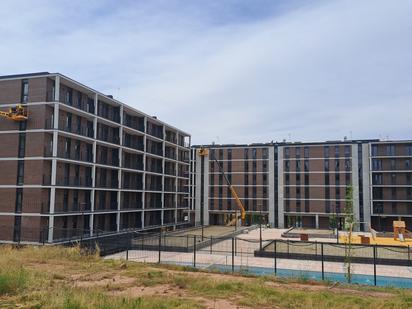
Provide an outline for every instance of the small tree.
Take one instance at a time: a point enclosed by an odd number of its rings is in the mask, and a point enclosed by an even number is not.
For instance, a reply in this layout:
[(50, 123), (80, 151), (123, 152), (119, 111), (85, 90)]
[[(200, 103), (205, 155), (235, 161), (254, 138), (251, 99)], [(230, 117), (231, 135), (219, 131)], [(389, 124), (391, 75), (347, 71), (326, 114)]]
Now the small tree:
[(337, 228), (337, 218), (335, 214), (333, 214), (329, 216), (329, 227), (333, 229)]
[(344, 214), (345, 218), (345, 229), (347, 232), (348, 238), (347, 244), (345, 244), (345, 266), (346, 270), (345, 275), (350, 284), (352, 277), (351, 268), (352, 246), (352, 238), (351, 234), (353, 227), (354, 223), (353, 204), (353, 189), (352, 185), (348, 185), (346, 189), (345, 202)]

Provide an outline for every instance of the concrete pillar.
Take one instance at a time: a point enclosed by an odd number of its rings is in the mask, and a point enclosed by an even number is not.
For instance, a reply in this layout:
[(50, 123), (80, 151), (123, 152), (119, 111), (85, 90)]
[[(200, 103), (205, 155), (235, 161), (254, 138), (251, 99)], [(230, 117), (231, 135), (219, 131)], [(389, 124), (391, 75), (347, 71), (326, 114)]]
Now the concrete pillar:
[(319, 229), (319, 214), (316, 214), (315, 217), (315, 225), (316, 229)]
[(371, 188), (372, 178), (371, 180), (372, 174), (370, 171), (370, 144), (362, 144), (362, 172), (363, 184), (363, 208), (364, 220), (366, 223), (365, 229), (368, 229), (371, 223), (371, 215), (373, 212), (371, 194), (372, 186)]
[(204, 192), (204, 213), (203, 211), (204, 217), (204, 224), (205, 226), (209, 225), (209, 178), (209, 161), (210, 163), (209, 156), (208, 156), (205, 157), (204, 166)]
[[(354, 222), (360, 222), (359, 195), (359, 172), (358, 165), (359, 161), (358, 154), (358, 146), (357, 144), (353, 144), (352, 146), (351, 144), (352, 158), (352, 177), (353, 199), (353, 208)], [(355, 223), (354, 228), (355, 231), (359, 231), (360, 227), (360, 225)]]
[[(54, 218), (55, 202), (56, 187), (57, 161), (58, 132), (59, 120), (59, 103), (54, 103), (53, 124), (53, 134), (52, 155), (52, 159), (51, 179), (50, 200), (50, 212), (48, 230), (48, 243), (53, 241)], [(55, 94), (54, 92), (55, 101), (58, 102), (60, 94), (60, 76), (56, 76), (55, 83)]]
[[(119, 163), (118, 178), (118, 182), (117, 203), (117, 207), (118, 213), (117, 211), (116, 218), (117, 229), (118, 233), (120, 231), (121, 219), (121, 212), (120, 214), (121, 206), (121, 198), (122, 178), (122, 172), (120, 168), (123, 164), (122, 163), (122, 149), (120, 146), (119, 151)], [(119, 141), (120, 145), (123, 145), (123, 128), (124, 127), (120, 126), (119, 131)], [(120, 124), (123, 125), (123, 105), (124, 104), (120, 105)]]
[(146, 139), (147, 133), (147, 118), (145, 115), (144, 120), (144, 134), (143, 141), (144, 147), (143, 160), (143, 175), (142, 184), (143, 188), (142, 199), (142, 207), (141, 218), (141, 222), (142, 230), (145, 226), (145, 196), (146, 188), (145, 184), (146, 170), (146, 162), (147, 142), (147, 137)]
[[(96, 167), (95, 165), (97, 158), (96, 159), (97, 153), (97, 145), (96, 141), (97, 137), (97, 119), (95, 116), (93, 119), (93, 139), (94, 137), (93, 146), (93, 157), (92, 176), (92, 180), (91, 201), (91, 213), (89, 223), (89, 227), (91, 236), (93, 236), (94, 219), (95, 201), (95, 196), (96, 190), (94, 189), (96, 184)], [(94, 114), (97, 115), (98, 107), (98, 95), (97, 92), (94, 96), (94, 104), (95, 108), (94, 110)]]
[(269, 209), (269, 223), (271, 227), (275, 227), (275, 181), (274, 177), (275, 173), (275, 150), (273, 146), (269, 147), (269, 161), (268, 168), (269, 168), (268, 172), (269, 182), (268, 180), (269, 188), (269, 201), (268, 205)]
[(284, 164), (283, 159), (283, 146), (279, 146), (278, 149), (278, 226), (279, 228), (283, 228), (285, 227), (284, 216), (284, 190), (283, 185), (284, 181), (283, 174), (283, 168)]
[[(165, 168), (165, 158), (164, 160), (165, 154), (165, 141), (164, 141), (166, 133), (165, 125), (163, 125), (163, 134), (162, 149), (163, 153), (162, 164), (162, 172), (163, 170), (161, 181), (162, 190), (161, 197), (161, 202), (162, 206), (161, 215), (161, 225), (165, 224), (164, 223), (164, 207), (165, 193), (164, 195), (165, 188), (164, 183), (165, 185), (165, 178), (164, 174)], [(175, 209), (175, 215), (177, 211)], [(177, 183), (177, 178), (176, 181)]]

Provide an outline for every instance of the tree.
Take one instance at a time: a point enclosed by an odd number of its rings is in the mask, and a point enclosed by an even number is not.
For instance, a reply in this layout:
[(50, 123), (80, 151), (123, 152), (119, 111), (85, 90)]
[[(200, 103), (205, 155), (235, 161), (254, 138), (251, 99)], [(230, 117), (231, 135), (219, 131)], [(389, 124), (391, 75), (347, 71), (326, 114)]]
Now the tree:
[(352, 185), (346, 186), (345, 205), (344, 209), (345, 223), (345, 229), (347, 232), (348, 238), (347, 236), (348, 241), (345, 245), (345, 267), (346, 269), (345, 276), (350, 284), (352, 277), (351, 268), (352, 246), (352, 231), (354, 223), (353, 204), (353, 189)]

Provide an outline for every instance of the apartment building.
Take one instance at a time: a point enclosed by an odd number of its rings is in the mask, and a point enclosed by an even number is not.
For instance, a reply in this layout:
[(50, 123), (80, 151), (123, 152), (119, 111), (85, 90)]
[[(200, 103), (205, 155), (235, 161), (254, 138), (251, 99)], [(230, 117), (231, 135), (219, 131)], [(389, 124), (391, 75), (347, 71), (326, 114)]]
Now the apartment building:
[(412, 169), (411, 165), (412, 157), (412, 141), (383, 141), (370, 143), (370, 152), (369, 156), (371, 165), (370, 166), (371, 171), (370, 175), (371, 193), (371, 215), (372, 225), (381, 230), (388, 230), (392, 229), (392, 221), (400, 217), (405, 221), (408, 228), (412, 229)]
[(221, 173), (212, 162), (217, 159), (221, 164), (244, 204), (248, 214), (247, 225), (257, 221), (252, 219), (261, 211), (270, 225), (276, 227), (299, 226), (313, 228), (329, 228), (337, 225), (343, 227), (348, 190), (352, 190), (353, 215), (357, 224), (354, 229), (365, 230), (370, 226), (380, 231), (391, 231), (393, 219), (401, 219), (406, 221), (407, 226), (412, 227), (412, 141), (345, 140), (308, 143), (279, 143), (240, 145), (208, 145), (203, 147), (209, 149), (209, 155), (203, 159), (197, 152), (200, 146), (192, 146), (191, 179), (191, 195), (190, 210), (193, 222), (208, 224), (227, 224), (229, 218), (236, 215), (236, 205), (228, 190)]
[(209, 150), (207, 156), (200, 156), (198, 151), (202, 146), (193, 146), (192, 151), (191, 174), (191, 220), (199, 224), (212, 224), (222, 225), (229, 224), (235, 217), (240, 215), (239, 210), (219, 167), (218, 162), (225, 173), (229, 181), (236, 189), (246, 211), (246, 224), (252, 224), (258, 222), (262, 216), (264, 222), (269, 222), (273, 225), (277, 225), (275, 215), (276, 211), (275, 180), (276, 148), (271, 144), (254, 144), (250, 145), (208, 145), (204, 147)]
[(328, 228), (332, 225), (343, 226), (347, 192), (351, 186), (353, 193), (352, 197), (355, 222), (364, 222), (367, 226), (370, 222), (370, 208), (368, 200), (368, 192), (364, 192), (363, 188), (368, 187), (368, 177), (363, 177), (364, 166), (368, 167), (368, 141), (333, 141), (318, 143), (296, 143), (278, 146), (279, 159), (278, 172), (281, 176), (278, 183), (279, 193), (279, 210), (280, 226), (300, 226), (316, 228)]
[(188, 207), (190, 135), (157, 119), (133, 108), (61, 74), (44, 72), (0, 77), (0, 109), (5, 110), (20, 103), (28, 110), (28, 121), (16, 122), (0, 117), (0, 169), (4, 172), (0, 178), (0, 237), (1, 241), (53, 242), (107, 233), (120, 233), (132, 230), (157, 229), (161, 227), (174, 228), (186, 222), (184, 217)]

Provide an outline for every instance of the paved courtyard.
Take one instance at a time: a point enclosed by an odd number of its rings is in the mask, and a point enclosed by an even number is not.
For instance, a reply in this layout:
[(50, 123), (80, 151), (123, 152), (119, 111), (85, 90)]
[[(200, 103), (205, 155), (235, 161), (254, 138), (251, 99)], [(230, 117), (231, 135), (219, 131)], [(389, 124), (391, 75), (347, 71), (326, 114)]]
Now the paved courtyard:
[[(255, 257), (253, 252), (259, 248), (259, 237), (260, 235), (259, 228), (237, 236), (236, 240), (233, 244), (231, 239), (218, 242), (196, 251), (196, 253), (161, 252), (161, 263), (179, 264), (191, 266), (196, 258), (196, 267), (207, 268), (213, 268), (217, 266), (231, 267), (232, 263), (232, 245), (234, 245), (236, 253), (234, 260), (235, 267), (244, 269), (256, 267), (261, 267), (269, 269), (274, 269), (275, 260), (273, 258)], [(284, 269), (302, 271), (316, 271), (321, 272), (323, 264), (319, 261), (284, 259), (278, 258), (276, 262), (278, 269)], [(377, 265), (377, 276), (384, 276), (410, 278), (412, 279), (412, 267), (404, 266), (397, 266)], [(157, 263), (159, 258), (158, 251), (140, 250), (129, 250), (127, 254), (129, 260), (148, 263)], [(284, 230), (276, 229), (269, 229), (263, 228), (262, 232), (263, 246), (269, 243), (269, 240), (280, 239), (281, 235)], [(360, 264), (352, 263), (352, 274), (373, 275), (374, 269), (372, 264)], [(336, 262), (324, 262), (324, 272), (345, 273), (344, 263)], [(122, 252), (113, 255), (107, 256), (108, 259), (126, 259), (126, 252)], [(318, 240), (325, 242), (325, 239)]]

